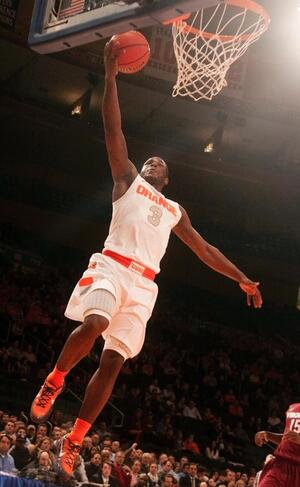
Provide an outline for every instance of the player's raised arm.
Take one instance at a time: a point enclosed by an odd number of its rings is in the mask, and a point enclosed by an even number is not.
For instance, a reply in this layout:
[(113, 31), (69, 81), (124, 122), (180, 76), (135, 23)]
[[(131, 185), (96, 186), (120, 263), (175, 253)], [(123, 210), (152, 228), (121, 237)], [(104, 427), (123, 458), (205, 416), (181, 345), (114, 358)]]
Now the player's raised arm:
[(247, 295), (247, 304), (249, 305), (253, 304), (254, 307), (259, 308), (262, 306), (262, 298), (258, 288), (259, 283), (250, 280), (231, 262), (215, 247), (206, 242), (193, 227), (186, 211), (181, 207), (182, 216), (179, 222), (173, 229), (174, 233), (208, 266), (218, 272), (239, 283), (240, 287)]
[(111, 41), (106, 44), (104, 53), (105, 69), (105, 86), (102, 107), (102, 112), (105, 135), (106, 146), (113, 179), (115, 183), (125, 184), (124, 192), (137, 175), (137, 170), (128, 157), (127, 145), (122, 131), (121, 118), (116, 81), (116, 77), (118, 73), (118, 62), (117, 58), (118, 50), (118, 43)]

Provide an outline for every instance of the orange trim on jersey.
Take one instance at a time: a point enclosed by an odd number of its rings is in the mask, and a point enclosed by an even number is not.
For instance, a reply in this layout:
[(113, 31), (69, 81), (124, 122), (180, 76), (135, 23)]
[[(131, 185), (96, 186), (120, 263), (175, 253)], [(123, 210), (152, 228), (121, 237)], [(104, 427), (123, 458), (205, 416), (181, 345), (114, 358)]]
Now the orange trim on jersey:
[(91, 285), (94, 281), (93, 277), (85, 277), (87, 278), (83, 278), (79, 280), (79, 285), (80, 287), (84, 286)]
[(128, 258), (110, 250), (105, 249), (102, 253), (107, 256), (111, 258), (127, 268), (148, 279), (153, 280), (155, 279), (156, 273), (151, 269), (146, 267), (132, 259)]

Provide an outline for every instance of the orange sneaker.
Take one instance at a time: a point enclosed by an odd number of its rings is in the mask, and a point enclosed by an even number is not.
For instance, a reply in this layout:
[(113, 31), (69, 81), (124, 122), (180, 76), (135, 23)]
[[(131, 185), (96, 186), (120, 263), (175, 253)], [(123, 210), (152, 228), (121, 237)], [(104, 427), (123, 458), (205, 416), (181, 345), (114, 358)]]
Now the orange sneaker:
[(56, 448), (57, 456), (57, 466), (59, 473), (65, 476), (69, 477), (72, 475), (75, 461), (81, 449), (81, 443), (73, 442), (68, 438), (68, 435), (66, 435), (54, 443)]
[(30, 416), (32, 420), (37, 423), (41, 423), (47, 420), (51, 413), (53, 409), (55, 401), (57, 397), (64, 389), (65, 383), (61, 386), (57, 388), (52, 385), (46, 380), (38, 393), (34, 399), (31, 406)]

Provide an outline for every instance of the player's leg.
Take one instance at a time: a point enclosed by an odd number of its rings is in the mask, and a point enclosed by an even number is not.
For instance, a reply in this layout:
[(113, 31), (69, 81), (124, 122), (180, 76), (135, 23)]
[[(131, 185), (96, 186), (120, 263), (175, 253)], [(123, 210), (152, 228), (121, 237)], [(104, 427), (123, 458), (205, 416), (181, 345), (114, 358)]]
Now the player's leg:
[(58, 467), (61, 473), (70, 476), (73, 471), (74, 464), (76, 457), (80, 450), (83, 439), (92, 425), (107, 403), (110, 397), (116, 380), (123, 364), (127, 356), (123, 355), (117, 351), (108, 349), (104, 349), (100, 361), (99, 366), (87, 386), (84, 399), (77, 419), (70, 433), (57, 442), (56, 446), (58, 451)]
[(72, 473), (75, 458), (84, 437), (90, 427), (102, 410), (110, 397), (114, 384), (124, 361), (137, 355), (142, 348), (144, 341), (146, 324), (151, 315), (157, 294), (157, 285), (140, 277), (141, 284), (130, 288), (131, 276), (126, 269), (129, 281), (125, 289), (130, 289), (130, 297), (126, 292), (126, 305), (114, 315), (109, 325), (103, 333), (105, 343), (99, 365), (87, 387), (83, 403), (78, 417), (71, 432), (60, 442), (58, 459), (60, 471), (68, 475)]
[(74, 330), (68, 338), (64, 346), (57, 362), (54, 368), (47, 377), (41, 389), (33, 401), (31, 408), (31, 417), (34, 422), (43, 422), (48, 418), (52, 411), (56, 398), (64, 390), (64, 378), (75, 365), (90, 352), (97, 338), (104, 332), (107, 327), (116, 307), (116, 298), (109, 292), (105, 289), (97, 289), (91, 293), (86, 297), (85, 308), (86, 306), (84, 322)]

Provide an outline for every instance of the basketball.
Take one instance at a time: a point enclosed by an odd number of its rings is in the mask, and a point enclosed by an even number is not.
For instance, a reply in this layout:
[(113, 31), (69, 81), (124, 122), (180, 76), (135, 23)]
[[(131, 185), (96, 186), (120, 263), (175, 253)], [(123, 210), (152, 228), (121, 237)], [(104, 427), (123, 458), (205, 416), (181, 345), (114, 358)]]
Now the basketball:
[(120, 44), (119, 49), (120, 53), (118, 56), (118, 64), (119, 72), (127, 74), (133, 74), (139, 71), (144, 68), (147, 63), (149, 59), (150, 53), (150, 47), (148, 42), (144, 35), (139, 32), (135, 31), (127, 31), (129, 32), (114, 35), (112, 38), (113, 41), (116, 41)]

